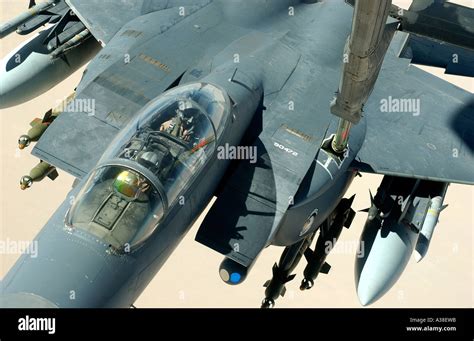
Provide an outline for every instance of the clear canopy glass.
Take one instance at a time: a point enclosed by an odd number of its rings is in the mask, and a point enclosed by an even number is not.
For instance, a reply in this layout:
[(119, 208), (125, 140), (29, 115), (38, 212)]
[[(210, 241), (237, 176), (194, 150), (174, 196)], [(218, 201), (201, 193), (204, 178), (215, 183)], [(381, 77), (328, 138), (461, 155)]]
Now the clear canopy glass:
[(230, 100), (224, 92), (213, 85), (204, 83), (195, 83), (176, 88), (164, 94), (144, 108), (134, 121), (129, 123), (112, 143), (99, 162), (98, 168), (92, 173), (69, 211), (66, 222), (71, 227), (84, 229), (100, 237), (118, 251), (138, 246), (151, 235), (166, 214), (168, 207), (174, 205), (215, 151), (216, 141), (224, 128), (230, 112)]

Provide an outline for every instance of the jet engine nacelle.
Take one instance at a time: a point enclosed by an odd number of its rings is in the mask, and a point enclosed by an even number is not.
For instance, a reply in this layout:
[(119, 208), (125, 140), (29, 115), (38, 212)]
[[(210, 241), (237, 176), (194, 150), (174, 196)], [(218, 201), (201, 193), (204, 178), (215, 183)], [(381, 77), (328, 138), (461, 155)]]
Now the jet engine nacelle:
[(415, 248), (425, 255), (426, 251), (423, 246), (427, 247), (427, 243), (419, 240), (426, 240), (425, 234), (429, 235), (428, 244), (434, 227), (432, 215), (427, 213), (439, 206), (439, 200), (431, 199), (445, 195), (447, 184), (438, 182), (386, 176), (381, 184), (369, 210), (369, 215), (360, 239), (360, 248), (361, 252), (356, 259), (355, 266), (355, 276), (357, 292), (362, 305), (369, 305), (384, 295), (396, 282), (403, 272)]

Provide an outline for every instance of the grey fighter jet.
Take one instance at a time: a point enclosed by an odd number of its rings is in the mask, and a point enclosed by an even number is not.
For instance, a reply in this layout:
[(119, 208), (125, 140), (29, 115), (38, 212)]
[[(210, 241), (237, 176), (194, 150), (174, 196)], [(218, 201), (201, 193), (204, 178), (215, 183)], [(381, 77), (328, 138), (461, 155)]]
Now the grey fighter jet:
[(445, 68), (447, 73), (472, 77), (474, 66), (474, 10), (441, 1), (415, 1), (407, 12), (392, 5), (390, 1), (244, 0), (50, 0), (33, 6), (28, 12), (0, 26), (0, 35), (41, 31), (5, 58), (0, 71), (0, 108), (17, 105), (46, 91), (90, 60), (73, 98), (41, 135), (32, 152), (42, 161), (77, 178), (69, 195), (35, 238), (39, 252), (35, 259), (25, 253), (3, 278), (0, 304), (4, 307), (130, 307), (156, 274), (213, 197), (218, 197), (198, 230), (195, 240), (224, 255), (219, 271), (221, 279), (232, 286), (242, 283), (262, 252), (270, 245), (285, 247), (266, 286), (262, 307), (272, 307), (279, 296), (283, 296), (299, 260), (307, 260), (301, 290), (310, 289), (319, 273), (329, 273), (328, 255), (345, 227), (349, 228), (356, 212), (351, 207), (354, 198), (343, 198), (355, 176), (365, 172), (385, 175), (369, 209), (361, 240), (363, 252), (355, 259), (356, 288), (361, 304), (370, 304), (387, 292), (400, 276), (413, 252), (420, 261), (426, 254), (449, 183), (474, 184), (474, 96), (410, 64), (422, 64)]

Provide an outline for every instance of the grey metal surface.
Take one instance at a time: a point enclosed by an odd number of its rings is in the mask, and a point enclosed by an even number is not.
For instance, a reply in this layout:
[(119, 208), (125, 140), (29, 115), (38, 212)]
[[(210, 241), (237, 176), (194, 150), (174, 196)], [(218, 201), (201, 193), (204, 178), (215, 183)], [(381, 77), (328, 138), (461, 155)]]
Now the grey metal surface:
[(41, 26), (47, 23), (54, 23), (58, 21), (69, 9), (68, 5), (63, 1), (58, 1), (53, 8), (48, 8), (48, 10), (37, 14), (37, 15), (27, 22), (22, 25), (18, 26), (17, 31), (18, 34), (24, 35), (32, 32)]
[[(474, 184), (474, 136), (473, 132), (474, 122), (474, 102), (472, 94), (427, 73), (414, 66), (410, 66), (407, 60), (398, 58), (398, 45), (403, 41), (405, 33), (398, 32), (384, 62), (381, 73), (374, 90), (364, 110), (367, 121), (367, 133), (365, 141), (353, 166), (361, 171), (458, 183)], [(397, 111), (397, 103), (406, 106), (400, 105)], [(383, 104), (387, 104), (387, 111)], [(419, 112), (415, 110), (418, 105)]]
[[(43, 136), (40, 144), (36, 146), (32, 153), (39, 158), (64, 170), (76, 177), (81, 178), (89, 172), (96, 164), (102, 154), (117, 133), (118, 129), (84, 113), (65, 112), (61, 114), (61, 118), (58, 133)], [(64, 146), (64, 141), (75, 141), (74, 148), (69, 148)], [(48, 148), (42, 149), (41, 144), (45, 144)]]
[(44, 2), (43, 2), (32, 7), (26, 12), (22, 13), (16, 17), (5, 23), (0, 25), (0, 39), (15, 31), (17, 27), (22, 25), (33, 18), (39, 13), (48, 9), (54, 6), (55, 0), (49, 0)]
[(471, 49), (474, 49), (474, 9), (470, 8), (443, 0), (414, 0), (410, 6), (409, 10), (402, 10), (398, 9), (393, 15), (401, 19), (400, 29), (404, 31), (421, 35), (452, 44)]
[[(75, 0), (66, 0), (69, 6), (74, 10), (81, 20), (89, 29), (96, 38), (98, 40), (104, 44), (108, 43), (123, 26), (130, 21), (136, 18), (146, 14), (163, 10), (173, 8), (175, 13), (179, 15), (179, 13), (183, 8), (187, 16), (191, 12), (206, 5), (212, 0), (129, 0), (125, 1), (103, 0), (91, 0), (87, 1)], [(160, 27), (166, 27), (167, 22), (158, 22)]]
[[(352, 123), (358, 123), (362, 115), (362, 109), (374, 86), (385, 54), (398, 24), (394, 19), (387, 21), (391, 0), (372, 1), (368, 0), (360, 0), (356, 2), (353, 16), (351, 33), (344, 48), (344, 57), (342, 61), (343, 68), (340, 85), (336, 90), (336, 96), (331, 105), (331, 113)], [(338, 152), (343, 152), (346, 146), (339, 148), (341, 135), (348, 135), (350, 131), (338, 130), (332, 147)]]
[(450, 74), (463, 76), (474, 77), (474, 50), (472, 50), (451, 44), (430, 39), (412, 34), (410, 34), (406, 40), (404, 47), (400, 52), (400, 57), (410, 59), (412, 64), (417, 64), (444, 68), (446, 74)]
[[(230, 176), (223, 193), (219, 194), (217, 201), (203, 222), (197, 236), (197, 240), (243, 265), (248, 266), (253, 263), (261, 250), (271, 242), (287, 210), (292, 203), (303, 179), (314, 160), (327, 130), (331, 117), (328, 112), (329, 102), (337, 85), (340, 65), (337, 57), (342, 49), (350, 27), (344, 21), (335, 23), (334, 40), (329, 41), (318, 35), (308, 38), (311, 30), (321, 30), (335, 20), (331, 15), (331, 5), (311, 14), (317, 18), (311, 27), (302, 26), (301, 30), (287, 34), (281, 41), (301, 55), (298, 65), (283, 88), (276, 96), (267, 96), (264, 100), (263, 129), (253, 146), (257, 148), (259, 155), (259, 163), (253, 164), (243, 161), (234, 173)], [(345, 16), (350, 17), (350, 8), (342, 8)], [(303, 38), (312, 41), (307, 44), (296, 43)], [(296, 106), (294, 110), (290, 110), (292, 105)], [(310, 18), (303, 15), (304, 20)]]
[[(219, 33), (222, 27), (215, 28), (209, 32), (208, 28), (215, 27), (219, 17), (215, 16), (213, 20), (206, 20), (202, 17), (191, 15), (191, 19), (204, 30), (195, 29), (193, 22), (162, 33), (159, 27), (149, 26), (149, 31), (143, 30), (144, 34), (130, 34), (143, 25), (143, 17), (129, 24), (106, 46), (89, 66), (77, 90), (77, 101), (94, 99), (94, 112), (92, 117), (86, 113), (70, 113), (58, 117), (33, 150), (33, 154), (44, 158), (61, 169), (63, 163), (87, 173), (95, 164), (113, 137), (114, 130), (122, 128), (135, 114), (142, 107), (165, 90), (174, 82), (195, 62), (195, 58), (203, 53), (202, 42), (213, 38), (217, 46), (225, 44), (224, 36)], [(77, 117), (90, 127), (96, 123), (105, 128), (104, 134), (94, 134), (82, 131), (77, 134), (69, 135), (70, 117)], [(156, 12), (148, 15), (146, 20), (151, 21), (169, 18), (169, 13)], [(179, 44), (175, 43), (177, 37), (182, 37)], [(82, 146), (80, 150), (75, 149), (78, 144)], [(129, 58), (130, 62), (126, 63), (124, 58)], [(180, 53), (185, 50), (193, 53)], [(78, 172), (71, 172), (77, 176)], [(86, 123), (87, 118), (91, 121)]]

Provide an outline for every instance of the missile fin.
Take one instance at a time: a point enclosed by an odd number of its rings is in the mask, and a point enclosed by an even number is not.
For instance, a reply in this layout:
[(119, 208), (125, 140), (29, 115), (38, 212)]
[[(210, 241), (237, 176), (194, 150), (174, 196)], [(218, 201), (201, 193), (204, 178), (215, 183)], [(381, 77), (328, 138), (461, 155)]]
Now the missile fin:
[(321, 272), (319, 273), (328, 274), (331, 268), (331, 267), (326, 261), (322, 266), (320, 271)]
[(47, 175), (49, 179), (51, 179), (53, 182), (59, 175), (59, 174), (55, 168)]
[(285, 279), (285, 283), (288, 282), (292, 281), (295, 277), (296, 275), (297, 274), (293, 274), (289, 276), (288, 276), (286, 280)]
[(43, 121), (43, 120), (39, 118), (37, 118), (33, 119), (30, 123), (30, 126), (33, 127), (37, 126), (37, 125), (42, 123)]

